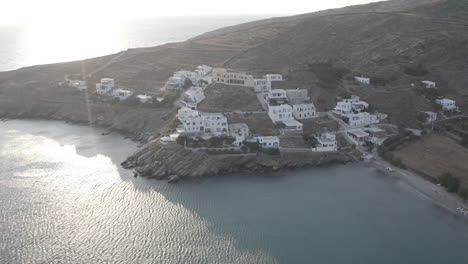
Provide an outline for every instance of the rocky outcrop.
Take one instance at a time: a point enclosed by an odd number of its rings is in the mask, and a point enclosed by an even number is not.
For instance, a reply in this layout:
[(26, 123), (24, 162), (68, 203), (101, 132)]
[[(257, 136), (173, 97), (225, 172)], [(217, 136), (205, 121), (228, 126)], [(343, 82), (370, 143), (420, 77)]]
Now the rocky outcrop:
[(173, 181), (179, 178), (184, 179), (190, 179), (234, 173), (247, 172), (255, 172), (259, 173), (264, 172), (276, 171), (287, 168), (291, 169), (295, 168), (317, 166), (329, 164), (349, 162), (350, 158), (343, 154), (339, 153), (283, 153), (280, 155), (270, 155), (263, 153), (237, 154), (228, 154), (210, 155), (201, 151), (193, 151), (185, 149), (182, 146), (175, 143), (164, 145), (156, 141), (148, 144), (121, 164), (122, 166), (129, 169), (133, 169), (139, 174), (146, 177), (160, 179), (168, 179)]

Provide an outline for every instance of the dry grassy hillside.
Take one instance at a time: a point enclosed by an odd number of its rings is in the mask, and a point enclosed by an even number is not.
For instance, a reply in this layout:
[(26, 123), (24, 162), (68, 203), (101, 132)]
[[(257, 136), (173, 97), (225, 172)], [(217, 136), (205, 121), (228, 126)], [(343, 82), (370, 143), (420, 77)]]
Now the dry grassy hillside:
[[(193, 69), (196, 65), (205, 64), (235, 68), (251, 72), (256, 75), (274, 71), (282, 72), (289, 80), (285, 85), (293, 88), (306, 86), (319, 110), (326, 110), (333, 106), (335, 97), (344, 93), (355, 93), (367, 99), (376, 109), (389, 113), (392, 122), (409, 126), (415, 122), (416, 113), (420, 110), (430, 110), (432, 104), (414, 92), (410, 85), (424, 79), (437, 80), (441, 94), (456, 100), (463, 110), (468, 111), (468, 63), (468, 0), (395, 0), (284, 18), (276, 18), (248, 23), (211, 32), (181, 43), (173, 43), (151, 48), (133, 49), (114, 55), (77, 62), (31, 67), (0, 74), (0, 99), (9, 107), (20, 109), (32, 103), (38, 97), (54, 101), (57, 96), (57, 84), (67, 74), (78, 76), (93, 73), (87, 80), (92, 84), (102, 77), (114, 77), (121, 84), (132, 90), (154, 93), (174, 71), (181, 69)], [(385, 82), (365, 87), (356, 85), (349, 79), (358, 73)], [(421, 64), (428, 72), (418, 76), (406, 74), (405, 69)], [(77, 95), (65, 93), (57, 100), (64, 102), (83, 99)], [(329, 63), (332, 73), (312, 70), (318, 63)], [(345, 74), (333, 75), (334, 69), (343, 69)], [(40, 106), (47, 109), (47, 102)]]

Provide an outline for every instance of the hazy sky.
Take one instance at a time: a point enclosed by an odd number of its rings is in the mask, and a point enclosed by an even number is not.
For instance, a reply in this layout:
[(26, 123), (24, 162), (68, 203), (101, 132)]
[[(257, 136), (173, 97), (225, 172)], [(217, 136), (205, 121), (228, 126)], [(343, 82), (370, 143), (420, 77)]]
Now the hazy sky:
[(71, 20), (86, 20), (86, 22), (93, 22), (93, 20), (111, 20), (126, 19), (138, 17), (177, 16), (189, 15), (193, 16), (202, 15), (213, 15), (264, 14), (280, 15), (306, 13), (325, 9), (374, 2), (378, 0), (290, 0), (286, 1), (258, 0), (235, 0), (231, 1), (211, 0), (90, 0), (2, 0), (1, 7), (0, 24), (23, 23), (51, 22), (59, 19), (64, 21)]

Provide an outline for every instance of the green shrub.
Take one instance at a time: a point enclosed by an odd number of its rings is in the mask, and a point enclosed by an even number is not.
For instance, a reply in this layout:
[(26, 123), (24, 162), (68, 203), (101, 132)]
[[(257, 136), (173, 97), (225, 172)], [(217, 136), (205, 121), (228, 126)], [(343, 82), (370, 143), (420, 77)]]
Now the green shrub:
[(261, 152), (262, 152), (269, 155), (279, 155), (280, 153), (279, 149), (275, 148), (261, 148)]
[(429, 117), (429, 115), (427, 113), (423, 112), (419, 112), (416, 118), (417, 118), (418, 121), (422, 123), (426, 123)]
[(319, 80), (319, 84), (322, 88), (329, 89), (335, 89), (341, 83), (342, 79), (349, 71), (348, 69), (334, 67), (331, 63), (313, 63), (308, 65), (310, 72), (311, 70)]
[(304, 134), (303, 137), (304, 140), (310, 147), (315, 148), (317, 144), (318, 143), (316, 138), (312, 135), (308, 134)]
[(450, 175), (452, 174), (446, 173), (442, 174), (442, 175), (438, 177), (438, 181), (441, 186), (447, 187), (448, 185), (449, 178), (453, 177)]
[(448, 0), (445, 2), (445, 6), (450, 10), (461, 12), (468, 12), (468, 0)]
[(248, 148), (250, 152), (257, 152), (260, 148), (258, 142), (253, 142), (245, 141), (244, 140), (243, 145)]
[(457, 193), (462, 199), (466, 201), (467, 199), (468, 201), (468, 188), (464, 187), (460, 187)]
[(468, 134), (465, 134), (462, 138), (460, 142), (460, 143), (463, 147), (468, 148)]
[(446, 187), (448, 192), (458, 192), (460, 187), (460, 180), (449, 173), (445, 173), (438, 177), (438, 181), (441, 185), (442, 186)]
[(408, 75), (415, 76), (419, 77), (427, 75), (429, 73), (425, 66), (421, 64), (417, 64), (419, 65), (405, 66), (404, 69), (404, 73)]
[(450, 177), (448, 180), (447, 185), (447, 191), (450, 192), (458, 192), (460, 185), (460, 180), (454, 177)]

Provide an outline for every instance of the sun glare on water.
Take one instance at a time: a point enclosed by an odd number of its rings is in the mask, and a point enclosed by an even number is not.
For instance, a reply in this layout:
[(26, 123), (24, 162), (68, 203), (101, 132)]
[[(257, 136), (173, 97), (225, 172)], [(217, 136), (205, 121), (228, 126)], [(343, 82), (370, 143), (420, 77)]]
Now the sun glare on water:
[(118, 23), (94, 22), (91, 23), (80, 20), (75, 21), (54, 22), (43, 22), (35, 24), (29, 24), (23, 29), (22, 36), (24, 41), (20, 41), (23, 45), (22, 49), (25, 55), (25, 60), (24, 64), (29, 65), (39, 62), (47, 63), (71, 61), (106, 55), (112, 53), (128, 48), (124, 40)]

